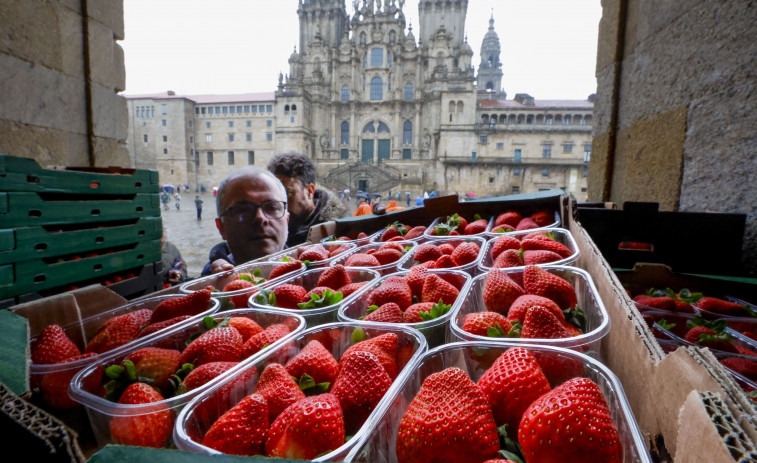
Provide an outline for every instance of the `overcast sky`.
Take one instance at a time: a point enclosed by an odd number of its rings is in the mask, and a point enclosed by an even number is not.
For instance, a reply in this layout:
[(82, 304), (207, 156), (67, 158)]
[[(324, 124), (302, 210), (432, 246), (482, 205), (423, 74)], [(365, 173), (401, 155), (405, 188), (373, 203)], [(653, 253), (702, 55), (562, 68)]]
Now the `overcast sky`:
[[(172, 90), (180, 94), (228, 94), (275, 91), (279, 72), (288, 73), (288, 58), (299, 39), (297, 8), (298, 0), (124, 0), (125, 40), (120, 42), (125, 52), (126, 72), (126, 94), (155, 93)], [(466, 20), (468, 40), (475, 53), (473, 63), (478, 68), (480, 47), (493, 9), (496, 29), (501, 43), (504, 75), (502, 85), (510, 100), (517, 93), (529, 93), (537, 99), (584, 99), (596, 90), (595, 70), (598, 26), (601, 15), (600, 0), (470, 0)], [(415, 37), (419, 37), (417, 0), (407, 0), (404, 9), (407, 20), (413, 25)], [(346, 1), (348, 13), (352, 14), (352, 1)]]

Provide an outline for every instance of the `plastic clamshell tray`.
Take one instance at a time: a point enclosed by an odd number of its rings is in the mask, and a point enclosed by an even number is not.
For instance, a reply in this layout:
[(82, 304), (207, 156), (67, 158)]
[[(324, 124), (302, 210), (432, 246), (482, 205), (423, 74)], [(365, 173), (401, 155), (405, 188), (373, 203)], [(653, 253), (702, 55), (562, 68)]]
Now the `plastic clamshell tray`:
[[(416, 361), (411, 372), (403, 377), (393, 396), (381, 404), (380, 408), (375, 411), (368, 431), (355, 438), (359, 440), (344, 460), (351, 462), (380, 462), (396, 463), (396, 438), (399, 426), (407, 408), (420, 389), (423, 382), (429, 375), (451, 367), (461, 368), (475, 383), (503, 352), (512, 347), (522, 347), (539, 356), (548, 357), (553, 361), (564, 361), (583, 368), (583, 376), (597, 383), (609, 406), (612, 418), (618, 430), (623, 449), (623, 463), (651, 463), (652, 459), (646, 450), (643, 438), (620, 382), (612, 371), (599, 362), (585, 355), (563, 348), (530, 344), (481, 342), (460, 342), (444, 345), (429, 351)], [(564, 379), (546, 377), (553, 387)]]
[[(137, 343), (127, 350), (121, 349), (116, 353), (103, 358), (79, 372), (73, 379), (69, 388), (69, 395), (76, 401), (84, 405), (99, 447), (117, 442), (112, 438), (110, 424), (113, 419), (125, 417), (136, 418), (170, 410), (173, 417), (192, 399), (225, 378), (234, 374), (268, 353), (274, 351), (304, 331), (306, 327), (304, 319), (297, 315), (285, 314), (271, 310), (246, 308), (248, 309), (237, 309), (215, 314), (216, 318), (237, 316), (250, 318), (263, 328), (276, 324), (285, 324), (291, 328), (290, 333), (259, 352), (241, 361), (235, 366), (202, 386), (190, 391), (159, 402), (135, 405), (130, 405), (111, 402), (92, 390), (99, 387), (98, 376), (102, 374), (102, 367), (119, 363), (130, 353), (145, 347), (156, 347), (183, 350), (192, 335), (203, 328), (203, 320), (196, 320), (190, 323), (185, 322), (162, 334), (145, 338), (144, 342)], [(169, 437), (167, 446), (171, 447), (172, 441)]]
[[(337, 321), (337, 312), (340, 307), (361, 296), (365, 289), (370, 286), (372, 281), (377, 280), (380, 276), (376, 270), (359, 267), (345, 267), (348, 275), (354, 283), (366, 281), (368, 283), (336, 304), (312, 309), (291, 309), (276, 307), (260, 304), (254, 301), (254, 295), (249, 298), (249, 307), (273, 309), (281, 313), (298, 314), (305, 318), (309, 327), (320, 325)], [(308, 291), (316, 286), (320, 276), (328, 269), (322, 268), (317, 268), (280, 280), (276, 283), (264, 284), (260, 287), (268, 290), (283, 284), (294, 284), (303, 286)]]
[[(464, 265), (456, 267), (451, 267), (452, 270), (460, 270), (465, 272), (472, 276), (480, 273), (477, 268), (480, 264), (483, 257), (486, 245), (486, 241), (484, 236), (464, 236), (442, 237), (424, 237), (425, 241), (419, 244), (433, 243), (437, 246), (446, 242), (474, 242), (479, 248), (479, 252), (476, 260)], [(414, 254), (418, 247), (408, 252), (409, 256), (399, 265), (398, 271), (410, 270), (411, 267), (418, 264), (414, 259)], [(431, 271), (437, 271), (440, 269), (428, 269)]]
[[(376, 233), (371, 236), (371, 242), (378, 243), (385, 243), (380, 239), (383, 233), (388, 227), (384, 227)], [(424, 234), (422, 234), (414, 238), (404, 239), (402, 240), (409, 241), (413, 241), (422, 242), (429, 237)], [(410, 225), (404, 224), (411, 229), (415, 227)], [(421, 225), (425, 227), (425, 224)], [(420, 224), (416, 226), (421, 226)]]
[[(404, 248), (411, 247), (397, 261), (387, 264), (370, 267), (361, 267), (364, 268), (369, 268), (378, 271), (382, 276), (396, 272), (400, 266), (409, 256), (411, 252), (418, 244), (416, 241), (410, 241), (404, 240), (393, 242), (400, 244)], [(374, 242), (351, 250), (346, 253), (342, 254), (336, 259), (331, 262), (331, 266), (340, 264), (345, 265), (346, 260), (353, 254), (365, 253), (366, 251), (373, 250), (377, 250), (387, 243), (378, 242)]]
[(257, 287), (252, 287), (234, 291), (229, 291), (225, 292), (221, 291), (227, 284), (236, 279), (237, 276), (243, 273), (250, 273), (260, 269), (261, 277), (267, 280), (262, 284), (269, 285), (273, 285), (283, 280), (302, 273), (306, 270), (305, 263), (301, 265), (300, 269), (282, 275), (269, 281), (268, 278), (274, 268), (282, 265), (282, 262), (252, 262), (237, 266), (232, 270), (203, 277), (192, 280), (183, 284), (179, 289), (183, 293), (191, 293), (195, 291), (203, 289), (210, 284), (220, 291), (213, 294), (213, 297), (218, 298), (222, 303), (221, 311), (232, 307), (231, 298), (240, 298), (246, 295), (244, 306), (239, 308), (247, 307), (247, 300), (252, 294), (257, 292)]
[[(61, 327), (69, 339), (83, 352), (87, 344), (96, 334), (99, 328), (105, 321), (117, 316), (145, 309), (152, 310), (164, 301), (181, 297), (184, 295), (173, 295), (157, 296), (136, 301), (84, 319), (79, 322), (71, 323)], [(50, 374), (69, 375), (72, 379), (75, 373), (94, 363), (123, 351), (129, 351), (136, 345), (140, 344), (150, 339), (154, 336), (158, 336), (169, 331), (175, 327), (168, 327), (149, 336), (137, 339), (112, 350), (95, 356), (74, 361), (54, 364), (31, 364), (29, 372), (32, 386), (38, 385), (44, 376)], [(220, 305), (217, 299), (211, 298), (208, 309), (186, 320), (185, 323), (192, 323), (216, 312)], [(39, 337), (34, 335), (29, 342), (33, 342)]]
[[(431, 234), (431, 232), (437, 224), (444, 220), (448, 216), (443, 216), (435, 219), (427, 228), (424, 232), (424, 236), (427, 238), (439, 237), (440, 236), (446, 236), (444, 235), (435, 235)], [(473, 236), (482, 237), (486, 238), (486, 230), (490, 229), (494, 221), (495, 217), (489, 217), (485, 231), (476, 234), (468, 235), (463, 234), (461, 230), (457, 230), (461, 237), (475, 237)], [(470, 224), (472, 221), (467, 222)]]
[[(463, 322), (467, 314), (486, 310), (483, 300), (483, 291), (485, 286), (487, 273), (479, 275), (473, 278), (468, 288), (467, 294), (461, 295), (463, 302), (456, 311), (452, 314), (448, 342), (459, 341), (482, 341), (520, 343), (536, 343), (578, 350), (594, 358), (600, 358), (600, 348), (601, 340), (610, 330), (610, 319), (591, 277), (585, 270), (572, 267), (558, 266), (547, 266), (541, 268), (568, 281), (575, 290), (577, 298), (577, 306), (582, 309), (586, 320), (586, 328), (583, 335), (566, 338), (550, 339), (502, 338), (493, 338), (475, 335), (462, 330)], [(510, 274), (522, 274), (524, 270), (494, 269)]]
[[(398, 337), (398, 374), (390, 387), (366, 421), (347, 443), (332, 451), (318, 457), (313, 461), (342, 461), (358, 440), (372, 428), (369, 424), (374, 421), (374, 417), (397, 392), (399, 387), (412, 372), (412, 367), (427, 350), (426, 341), (418, 331), (402, 326), (387, 326), (375, 324), (333, 323), (308, 329), (289, 342), (247, 364), (243, 370), (216, 383), (186, 406), (179, 415), (174, 432), (174, 440), (180, 450), (217, 454), (220, 453), (203, 445), (199, 442), (216, 419), (246, 396), (253, 393), (260, 373), (264, 370), (265, 366), (274, 362), (284, 365), (291, 359), (311, 340), (318, 340), (338, 360), (353, 343), (351, 338), (355, 329), (362, 329), (367, 336), (374, 337), (387, 333), (395, 333)], [(244, 380), (232, 386), (228, 386), (240, 377)], [(201, 406), (210, 413), (197, 413)], [(224, 388), (224, 397), (219, 394), (220, 388)]]
[(456, 300), (448, 312), (442, 316), (434, 319), (417, 323), (406, 323), (400, 324), (392, 323), (364, 322), (359, 319), (367, 313), (367, 293), (381, 285), (386, 279), (392, 276), (407, 276), (407, 271), (399, 272), (385, 276), (371, 284), (369, 288), (363, 291), (359, 297), (353, 299), (340, 307), (338, 315), (340, 321), (359, 323), (369, 323), (384, 326), (406, 326), (416, 329), (424, 335), (430, 347), (434, 347), (444, 343), (448, 336), (450, 320), (463, 302), (472, 278), (464, 271), (448, 269), (438, 269), (435, 274), (456, 275), (459, 285), (455, 285), (460, 292)]
[(336, 242), (345, 243), (352, 243), (359, 247), (374, 241), (376, 237), (380, 236), (380, 232), (375, 232), (363, 238), (359, 238), (348, 240), (338, 240), (336, 235), (331, 235), (324, 238), (319, 241), (323, 244), (326, 243), (326, 244)]
[(326, 267), (343, 256), (356, 248), (357, 246), (354, 242), (338, 241), (330, 241), (328, 242), (316, 243), (312, 244), (308, 243), (291, 248), (269, 255), (266, 259), (269, 261), (274, 261), (281, 262), (285, 257), (291, 259), (299, 260), (299, 255), (301, 251), (311, 246), (321, 245), (328, 251), (333, 247), (343, 246), (344, 248), (335, 255), (323, 260), (311, 262), (306, 266), (309, 268), (317, 268)]
[[(578, 260), (580, 252), (576, 243), (569, 231), (565, 229), (557, 228), (541, 229), (540, 232), (547, 231), (554, 235), (555, 240), (569, 248), (572, 253), (571, 256), (546, 264), (538, 264), (539, 266), (550, 265), (572, 265)], [(492, 255), (492, 248), (494, 243), (501, 234), (498, 234), (498, 236), (490, 239), (486, 242), (485, 249), (479, 262), (478, 267), (482, 272), (487, 272), (491, 269), (494, 262)], [(506, 235), (512, 236), (518, 239), (535, 232), (531, 230), (517, 232), (510, 232)], [(523, 267), (511, 267), (515, 269)]]
[[(534, 232), (543, 231), (549, 229), (560, 227), (561, 221), (559, 213), (556, 210), (554, 213), (555, 222), (543, 227), (540, 227), (522, 231), (529, 232)], [(495, 237), (500, 235), (505, 232), (500, 232), (494, 231), (498, 228), (494, 225), (497, 217), (495, 216), (490, 223), (490, 227), (487, 228), (486, 233), (487, 237)], [(508, 233), (513, 233), (512, 231)]]

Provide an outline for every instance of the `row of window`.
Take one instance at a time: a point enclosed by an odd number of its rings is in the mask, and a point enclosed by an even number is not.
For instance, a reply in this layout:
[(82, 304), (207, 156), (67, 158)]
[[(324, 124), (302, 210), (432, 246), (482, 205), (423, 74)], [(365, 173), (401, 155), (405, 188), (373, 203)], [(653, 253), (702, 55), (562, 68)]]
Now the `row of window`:
[[(406, 149), (402, 149), (402, 159), (403, 159), (407, 160), (412, 159), (412, 150), (409, 148), (404, 148)], [(349, 149), (343, 148), (340, 151), (340, 158), (343, 159), (349, 159)], [(379, 162), (381, 159), (383, 158), (379, 158)], [(407, 176), (407, 174), (404, 175)]]
[[(370, 99), (374, 101), (383, 99), (383, 80), (379, 77), (374, 77), (370, 83)], [(414, 97), (414, 87), (412, 83), (406, 83), (404, 89), (404, 100), (412, 100)], [(351, 96), (350, 91), (350, 87), (347, 85), (343, 85), (341, 89), (341, 100), (346, 102), (350, 100)], [(391, 74), (389, 77), (388, 90), (391, 90)]]
[[(214, 151), (206, 151), (206, 161), (208, 166), (214, 165)], [(227, 159), (228, 165), (235, 165), (235, 152), (230, 150), (231, 151), (227, 151)], [(255, 157), (255, 151), (247, 151), (247, 165), (254, 165)], [(200, 152), (195, 152), (195, 162), (199, 163)]]
[[(134, 114), (136, 118), (151, 118), (155, 117), (155, 107), (151, 105), (152, 106), (134, 106)], [(161, 114), (167, 114), (167, 104), (161, 104)]]
[[(552, 114), (543, 115), (507, 114), (496, 115), (482, 114), (481, 119), (481, 123), (485, 125), (494, 126), (498, 124), (502, 125), (521, 124), (552, 125), (556, 124), (569, 125), (573, 124), (584, 125), (590, 125), (592, 120), (592, 115), (582, 115), (578, 114), (574, 115), (567, 114), (563, 115), (550, 115)], [(450, 102), (450, 113), (454, 112), (453, 106), (453, 102)]]
[(266, 105), (262, 104), (258, 105), (241, 105), (203, 106), (195, 107), (195, 115), (213, 115), (242, 114), (254, 114), (273, 113), (273, 105), (271, 104)]
[[(364, 134), (377, 133), (390, 133), (389, 127), (383, 122), (379, 121), (378, 123), (374, 122), (370, 122), (364, 126), (363, 131)], [(350, 143), (350, 125), (348, 121), (344, 121), (341, 123), (340, 134), (340, 144), (347, 145)], [(405, 121), (403, 124), (403, 144), (408, 145), (412, 144), (412, 127), (413, 125), (411, 121)]]
[[(229, 142), (234, 142), (236, 133), (228, 133), (227, 136)], [(266, 132), (266, 141), (271, 142), (273, 136), (272, 132)], [(245, 141), (250, 142), (252, 141), (252, 133), (245, 133)], [(212, 134), (206, 134), (206, 142), (211, 143), (212, 141)]]
[[(543, 158), (551, 158), (552, 150), (552, 144), (543, 144)], [(587, 163), (589, 161), (591, 153), (591, 144), (584, 144), (584, 159)], [(573, 147), (573, 143), (563, 143), (563, 153), (572, 153)], [(500, 151), (504, 150), (504, 142), (496, 142), (496, 150)], [(486, 135), (480, 135), (480, 143), (486, 143), (488, 138)], [(520, 158), (520, 149), (516, 149), (515, 152), (519, 155), (516, 157)]]
[[(228, 120), (227, 123), (228, 127), (233, 128), (235, 125), (233, 120)], [(268, 119), (267, 121), (266, 119), (266, 126), (271, 128), (272, 124), (272, 119)], [(250, 120), (246, 120), (245, 123), (246, 127), (252, 127), (252, 121)], [(206, 128), (211, 128), (211, 121), (206, 121), (205, 124)]]

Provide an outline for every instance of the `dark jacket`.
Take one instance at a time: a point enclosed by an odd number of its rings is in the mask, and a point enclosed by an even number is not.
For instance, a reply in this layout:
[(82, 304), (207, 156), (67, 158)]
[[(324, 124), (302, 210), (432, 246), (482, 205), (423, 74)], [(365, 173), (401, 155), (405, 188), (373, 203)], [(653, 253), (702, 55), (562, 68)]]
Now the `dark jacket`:
[(290, 216), (288, 241), (286, 243), (288, 247), (296, 246), (306, 241), (310, 227), (321, 223), (338, 219), (345, 216), (346, 210), (344, 206), (338, 198), (327, 190), (316, 189), (313, 196), (315, 207), (313, 211), (305, 220), (299, 223), (295, 223)]
[(180, 278), (178, 283), (183, 283), (187, 278), (187, 270), (186, 265), (177, 247), (173, 243), (166, 241), (166, 242), (162, 249), (162, 266), (161, 275), (164, 283), (169, 283), (168, 278), (168, 274), (171, 269), (178, 270), (180, 273)]
[(224, 259), (229, 262), (233, 265), (237, 265), (234, 262), (233, 257), (230, 251), (226, 242), (223, 241), (213, 246), (209, 253), (209, 262), (202, 269), (201, 276), (211, 275), (211, 270), (212, 262), (218, 259)]

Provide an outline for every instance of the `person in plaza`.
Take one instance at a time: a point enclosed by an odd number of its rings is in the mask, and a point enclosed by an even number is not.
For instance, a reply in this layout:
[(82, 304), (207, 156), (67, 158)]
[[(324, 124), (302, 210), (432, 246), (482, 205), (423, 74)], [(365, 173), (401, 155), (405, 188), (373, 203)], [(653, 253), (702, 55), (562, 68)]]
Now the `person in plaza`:
[(287, 196), (285, 188), (279, 179), (267, 170), (252, 166), (248, 166), (235, 171), (223, 180), (219, 186), (216, 202), (218, 216), (216, 225), (224, 241), (211, 248), (208, 262), (203, 269), (201, 275), (216, 273), (232, 269), (236, 266), (280, 251), (285, 248), (288, 235), (289, 214), (287, 210)]
[(168, 192), (164, 190), (162, 194), (161, 195), (161, 203), (163, 204), (163, 208), (164, 210), (168, 210), (168, 204), (170, 200), (170, 196)]
[(182, 283), (187, 279), (187, 268), (179, 250), (174, 244), (167, 240), (164, 229), (161, 239), (162, 259), (162, 266), (161, 275), (164, 284), (172, 286)]
[(294, 246), (307, 241), (310, 226), (344, 217), (346, 212), (345, 208), (334, 194), (327, 190), (315, 187), (316, 176), (315, 165), (307, 156), (297, 153), (276, 154), (267, 167), (281, 182), (285, 187), (287, 194), (289, 218), (289, 237), (287, 241), (287, 246)]
[(178, 212), (179, 209), (180, 211), (181, 196), (177, 187), (177, 191), (174, 194), (173, 198), (175, 202), (175, 206)]
[(410, 207), (411, 203), (411, 193), (409, 192), (407, 192), (407, 206)]
[(200, 195), (196, 195), (196, 197), (194, 201), (196, 207), (197, 215), (197, 220), (201, 220), (203, 199), (202, 201), (199, 196)]
[(365, 201), (362, 201), (358, 206), (353, 214), (353, 216), (369, 215), (373, 214), (373, 210), (371, 206)]

